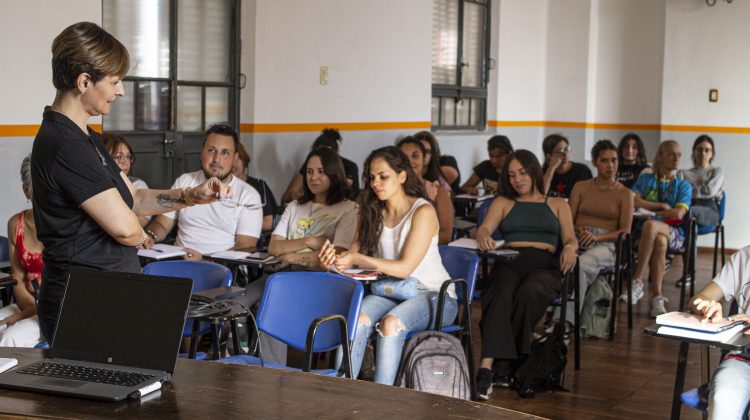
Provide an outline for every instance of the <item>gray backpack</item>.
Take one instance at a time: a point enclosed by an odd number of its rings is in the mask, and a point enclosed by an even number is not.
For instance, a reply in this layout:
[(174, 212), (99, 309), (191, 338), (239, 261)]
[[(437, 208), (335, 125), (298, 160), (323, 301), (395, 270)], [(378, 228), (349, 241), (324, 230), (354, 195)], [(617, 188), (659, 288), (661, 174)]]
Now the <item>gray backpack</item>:
[(604, 277), (598, 276), (588, 289), (581, 312), (581, 323), (580, 332), (582, 337), (591, 337), (608, 338), (611, 313), (610, 306), (612, 304), (613, 294), (611, 287)]
[(416, 335), (408, 341), (404, 349), (396, 385), (422, 391), (466, 400), (470, 400), (469, 372), (464, 351), (459, 339), (446, 333), (431, 331), (425, 331)]

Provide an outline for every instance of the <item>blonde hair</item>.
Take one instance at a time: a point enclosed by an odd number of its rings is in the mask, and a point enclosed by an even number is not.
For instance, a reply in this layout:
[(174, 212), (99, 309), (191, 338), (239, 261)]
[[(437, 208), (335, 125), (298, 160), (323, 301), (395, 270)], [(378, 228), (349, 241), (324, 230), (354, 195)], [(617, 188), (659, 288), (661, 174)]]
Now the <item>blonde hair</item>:
[(675, 145), (679, 147), (679, 143), (674, 140), (666, 140), (661, 142), (655, 155), (653, 161), (653, 173), (658, 177), (661, 170), (663, 166), (664, 155), (666, 148)]

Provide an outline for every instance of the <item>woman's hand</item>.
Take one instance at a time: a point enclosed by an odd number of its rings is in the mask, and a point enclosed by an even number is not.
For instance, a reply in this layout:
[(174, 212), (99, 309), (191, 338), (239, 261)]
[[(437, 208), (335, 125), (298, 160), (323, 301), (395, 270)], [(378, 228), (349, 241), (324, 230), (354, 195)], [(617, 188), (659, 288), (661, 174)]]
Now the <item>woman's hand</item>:
[(22, 313), (17, 313), (1, 320), (0, 321), (0, 326), (5, 325), (9, 327), (13, 325), (24, 318)]
[(722, 316), (722, 307), (720, 303), (716, 301), (712, 300), (708, 300), (700, 298), (693, 299), (693, 311), (698, 314), (703, 316), (705, 320), (709, 322), (721, 320)]
[(337, 255), (335, 259), (334, 265), (338, 271), (342, 271), (353, 267), (355, 264), (357, 254), (348, 251), (344, 251)]
[(197, 261), (201, 261), (203, 258), (201, 253), (193, 249), (189, 248), (184, 248), (186, 254), (184, 257), (185, 260)]
[(212, 177), (201, 184), (186, 191), (186, 195), (190, 204), (207, 204), (226, 197), (231, 197), (233, 193), (232, 189), (229, 185), (222, 183), (217, 177)]
[(431, 182), (426, 180), (424, 184), (426, 192), (429, 199), (430, 200), (434, 202), (438, 193), (439, 183), (440, 182), (436, 181)]
[(578, 236), (579, 245), (583, 247), (587, 247), (592, 245), (599, 241), (598, 236), (595, 234), (584, 228), (579, 231), (577, 236)]
[(554, 171), (561, 165), (563, 157), (557, 153), (551, 153), (549, 159), (549, 165), (548, 169)]
[(476, 235), (476, 239), (478, 248), (483, 251), (491, 251), (496, 249), (496, 242), (491, 236), (486, 234), (482, 231), (478, 231)]
[(479, 191), (478, 192), (478, 188), (474, 187), (467, 187), (466, 189), (465, 187), (465, 192), (470, 195), (478, 195)]
[(336, 258), (336, 254), (335, 247), (326, 239), (320, 248), (318, 256), (321, 267), (328, 269), (335, 263)]
[(575, 267), (577, 255), (576, 251), (572, 245), (566, 245), (563, 249), (560, 256), (560, 268), (562, 273), (565, 274), (572, 270)]

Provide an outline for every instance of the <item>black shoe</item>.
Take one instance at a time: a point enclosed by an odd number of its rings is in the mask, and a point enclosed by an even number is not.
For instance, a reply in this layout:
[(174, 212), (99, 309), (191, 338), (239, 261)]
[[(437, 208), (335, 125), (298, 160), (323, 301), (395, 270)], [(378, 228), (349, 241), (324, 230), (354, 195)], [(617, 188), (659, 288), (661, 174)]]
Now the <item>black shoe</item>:
[(511, 374), (507, 374), (501, 375), (495, 374), (493, 377), (493, 385), (496, 386), (506, 388), (511, 388), (513, 379)]
[(486, 368), (480, 368), (477, 374), (476, 382), (477, 384), (477, 393), (478, 399), (483, 400), (488, 400), (489, 396), (492, 392), (493, 380), (493, 374), (491, 370)]

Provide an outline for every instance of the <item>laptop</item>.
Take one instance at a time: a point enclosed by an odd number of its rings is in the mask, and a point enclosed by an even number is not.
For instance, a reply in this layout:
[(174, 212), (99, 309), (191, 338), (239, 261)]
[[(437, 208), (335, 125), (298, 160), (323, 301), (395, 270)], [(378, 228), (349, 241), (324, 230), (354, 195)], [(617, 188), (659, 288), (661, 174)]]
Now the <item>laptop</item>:
[(118, 401), (129, 397), (136, 398), (160, 387), (161, 383), (170, 379), (174, 370), (192, 287), (192, 279), (74, 269), (70, 275), (63, 299), (56, 330), (51, 347), (42, 361), (29, 363), (0, 374), (0, 387), (107, 401)]

